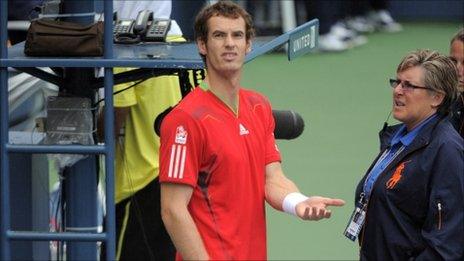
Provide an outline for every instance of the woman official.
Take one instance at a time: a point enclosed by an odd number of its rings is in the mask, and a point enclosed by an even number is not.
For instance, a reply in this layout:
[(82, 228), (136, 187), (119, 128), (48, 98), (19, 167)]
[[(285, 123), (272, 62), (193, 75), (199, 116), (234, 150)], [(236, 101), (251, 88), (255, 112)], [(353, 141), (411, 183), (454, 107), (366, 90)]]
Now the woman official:
[(463, 140), (448, 121), (447, 117), (451, 105), (457, 97), (458, 78), (455, 65), (452, 60), (434, 51), (426, 50), (420, 50), (409, 53), (398, 65), (396, 78), (389, 81), (393, 91), (393, 117), (403, 124), (386, 128), (380, 133), (381, 143), (381, 152), (358, 185), (356, 192), (356, 209), (345, 232), (347, 236), (353, 240), (359, 235), (361, 260), (463, 260), (464, 254), (464, 157)]

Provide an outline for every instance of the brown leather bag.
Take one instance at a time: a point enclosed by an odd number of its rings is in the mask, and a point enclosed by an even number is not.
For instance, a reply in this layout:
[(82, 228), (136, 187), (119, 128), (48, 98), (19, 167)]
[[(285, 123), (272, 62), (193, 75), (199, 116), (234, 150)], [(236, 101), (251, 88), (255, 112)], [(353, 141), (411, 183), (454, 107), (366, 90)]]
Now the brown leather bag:
[(28, 56), (48, 56), (52, 57), (63, 56), (103, 56), (103, 24), (101, 21), (88, 25), (83, 25), (76, 23), (42, 19), (32, 21), (27, 33), (24, 52)]

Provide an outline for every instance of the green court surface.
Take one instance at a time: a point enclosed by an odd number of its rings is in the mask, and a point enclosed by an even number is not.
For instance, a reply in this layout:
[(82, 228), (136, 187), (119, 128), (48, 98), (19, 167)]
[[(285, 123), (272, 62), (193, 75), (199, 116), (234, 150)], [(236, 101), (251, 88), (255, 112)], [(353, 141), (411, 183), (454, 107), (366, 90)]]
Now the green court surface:
[[(341, 53), (318, 53), (308, 54), (291, 62), (287, 61), (285, 54), (276, 53), (260, 57), (246, 65), (243, 80), (243, 86), (260, 91), (270, 99), (274, 109), (291, 109), (300, 113), (305, 121), (306, 125), (304, 133), (296, 140), (278, 142), (282, 155), (284, 171), (299, 187), (302, 192), (308, 195), (322, 195), (344, 199), (347, 203), (344, 207), (333, 209), (332, 219), (320, 221), (302, 221), (267, 207), (268, 240), (268, 258), (274, 260), (358, 260), (358, 244), (345, 238), (342, 234), (353, 209), (354, 189), (379, 150), (378, 133), (389, 113), (392, 93), (387, 80), (395, 77), (396, 67), (402, 57), (409, 51), (421, 48), (433, 49), (448, 54), (449, 39), (462, 25), (455, 23), (403, 23), (404, 31), (395, 34), (379, 33), (368, 35), (369, 44)], [(390, 118), (389, 123), (396, 122)]]

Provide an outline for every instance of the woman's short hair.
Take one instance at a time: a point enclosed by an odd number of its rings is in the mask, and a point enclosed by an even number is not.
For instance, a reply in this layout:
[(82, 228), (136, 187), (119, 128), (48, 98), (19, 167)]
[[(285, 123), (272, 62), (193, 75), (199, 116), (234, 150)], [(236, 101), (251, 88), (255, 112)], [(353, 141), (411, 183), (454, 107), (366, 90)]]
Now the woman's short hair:
[(452, 105), (457, 98), (458, 94), (458, 81), (457, 68), (454, 62), (450, 58), (435, 51), (425, 49), (421, 49), (409, 53), (403, 58), (397, 68), (397, 72), (402, 72), (413, 67), (419, 67), (423, 69), (423, 84), (434, 91), (442, 93), (445, 95), (443, 102), (439, 106), (437, 110), (439, 114), (445, 115), (449, 114)]
[(460, 29), (453, 37), (450, 42), (450, 44), (452, 44), (456, 41), (458, 40), (462, 42), (464, 42), (464, 27)]

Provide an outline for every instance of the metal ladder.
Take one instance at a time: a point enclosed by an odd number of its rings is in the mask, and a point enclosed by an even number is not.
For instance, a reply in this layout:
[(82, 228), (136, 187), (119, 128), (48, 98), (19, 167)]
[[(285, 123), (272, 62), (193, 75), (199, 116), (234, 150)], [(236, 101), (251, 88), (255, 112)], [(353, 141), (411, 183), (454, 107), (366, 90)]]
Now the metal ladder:
[[(1, 149), (0, 153), (1, 173), (0, 186), (1, 198), (1, 214), (0, 225), (1, 236), (0, 260), (11, 260), (11, 241), (74, 241), (91, 242), (102, 241), (106, 244), (106, 260), (115, 260), (115, 219), (114, 196), (114, 131), (113, 96), (113, 66), (105, 62), (105, 70), (104, 88), (106, 100), (106, 105), (104, 111), (105, 129), (105, 145), (94, 145), (90, 146), (78, 145), (19, 145), (9, 144), (8, 74), (7, 67), (15, 67), (15, 59), (8, 59), (7, 42), (7, 1), (0, 1), (0, 128), (0, 139)], [(101, 233), (62, 232), (58, 233), (26, 231), (15, 231), (11, 230), (9, 154), (11, 153), (40, 154), (50, 153), (81, 154), (105, 154), (106, 207), (105, 232)], [(113, 58), (112, 19), (104, 19), (104, 56), (103, 61), (107, 61)], [(104, 0), (104, 17), (113, 18), (113, 0)], [(81, 67), (79, 62), (85, 62), (85, 59), (65, 61), (69, 67)], [(42, 66), (46, 66), (46, 62), (36, 59), (30, 59), (31, 64), (38, 62)], [(99, 59), (92, 59), (93, 62)]]

